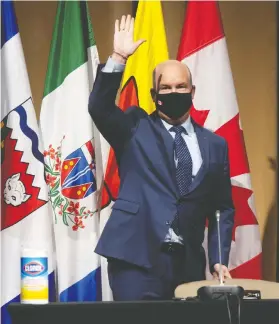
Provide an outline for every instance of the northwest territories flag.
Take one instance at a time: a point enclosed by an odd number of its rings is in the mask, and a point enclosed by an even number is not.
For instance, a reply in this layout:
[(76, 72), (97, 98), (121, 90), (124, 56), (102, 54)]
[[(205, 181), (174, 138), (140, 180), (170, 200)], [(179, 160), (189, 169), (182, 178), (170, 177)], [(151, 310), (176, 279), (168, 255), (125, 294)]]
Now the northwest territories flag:
[(48, 253), (48, 262), (50, 290), (50, 300), (54, 299), (54, 281), (52, 256), (53, 256), (51, 229), (52, 223), (52, 217), (48, 200), (48, 191), (44, 176), (44, 169), (42, 149), (38, 132), (38, 126), (32, 100), (31, 92), (20, 37), (12, 1), (2, 1), (1, 6), (1, 63), (2, 67), (1, 74), (1, 152), (1, 317), (4, 324), (11, 323), (7, 310), (7, 305), (11, 302), (20, 301), (20, 278), (21, 274), (20, 263), (21, 252), (23, 248), (45, 249)]
[(97, 204), (96, 167), (96, 147), (97, 135), (94, 135), (94, 126), (88, 111), (88, 101), (95, 77), (99, 60), (87, 4), (85, 1), (59, 1), (58, 5), (49, 58), (40, 118), (44, 147), (44, 155), (46, 166), (46, 178), (50, 191), (50, 196), (55, 222), (54, 227), (57, 262), (59, 301), (94, 301), (100, 298), (100, 269), (99, 256), (94, 251), (99, 235), (99, 220)]

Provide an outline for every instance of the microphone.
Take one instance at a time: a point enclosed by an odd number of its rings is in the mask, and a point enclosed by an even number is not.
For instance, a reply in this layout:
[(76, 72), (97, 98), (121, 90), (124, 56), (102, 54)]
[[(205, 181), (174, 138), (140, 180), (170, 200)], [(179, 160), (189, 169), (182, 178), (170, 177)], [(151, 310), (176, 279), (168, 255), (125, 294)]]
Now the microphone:
[(221, 252), (221, 248), (220, 231), (220, 212), (218, 209), (216, 212), (217, 227), (218, 239), (218, 243), (219, 259), (219, 264), (221, 265), (220, 270), (220, 285), (224, 285), (223, 280), (223, 273)]
[(244, 288), (240, 286), (234, 285), (225, 285), (224, 282), (223, 278), (222, 257), (221, 242), (220, 225), (220, 212), (221, 211), (217, 210), (215, 215), (216, 217), (217, 225), (218, 245), (218, 249), (220, 269), (219, 275), (220, 279), (220, 281), (219, 285), (213, 285), (200, 287), (197, 292), (197, 297), (198, 295), (199, 299), (204, 301), (211, 300), (216, 300), (216, 299), (220, 300), (225, 299), (229, 296), (237, 296), (241, 300), (244, 296)]

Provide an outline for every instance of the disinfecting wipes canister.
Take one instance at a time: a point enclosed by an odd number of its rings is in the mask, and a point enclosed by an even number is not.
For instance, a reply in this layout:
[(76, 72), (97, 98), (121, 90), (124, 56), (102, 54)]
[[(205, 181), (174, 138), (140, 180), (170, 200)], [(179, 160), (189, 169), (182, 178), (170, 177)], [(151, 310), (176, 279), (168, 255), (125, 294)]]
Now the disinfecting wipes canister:
[(43, 250), (24, 249), (22, 253), (21, 262), (21, 303), (38, 304), (43, 304), (48, 303), (48, 265), (47, 252)]

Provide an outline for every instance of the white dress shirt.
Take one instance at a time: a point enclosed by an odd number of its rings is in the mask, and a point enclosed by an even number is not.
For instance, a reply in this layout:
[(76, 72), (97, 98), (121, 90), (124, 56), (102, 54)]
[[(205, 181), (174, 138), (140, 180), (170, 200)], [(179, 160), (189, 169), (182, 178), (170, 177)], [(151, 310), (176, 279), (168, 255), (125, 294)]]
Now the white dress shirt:
[[(186, 129), (187, 135), (183, 132), (182, 136), (186, 143), (190, 153), (192, 160), (192, 166), (193, 164), (192, 173), (192, 181), (193, 181), (200, 168), (202, 164), (202, 159), (200, 150), (196, 134), (190, 117), (181, 125)], [(106, 73), (123, 72), (126, 65), (115, 62), (110, 56), (105, 66), (102, 71)], [(167, 242), (174, 242), (178, 243), (183, 244), (183, 240), (180, 236), (178, 237), (174, 232), (172, 228), (170, 228), (165, 240)], [(173, 126), (162, 120), (164, 125), (174, 139), (175, 137), (175, 132), (169, 130)], [(178, 161), (175, 160), (176, 166)]]

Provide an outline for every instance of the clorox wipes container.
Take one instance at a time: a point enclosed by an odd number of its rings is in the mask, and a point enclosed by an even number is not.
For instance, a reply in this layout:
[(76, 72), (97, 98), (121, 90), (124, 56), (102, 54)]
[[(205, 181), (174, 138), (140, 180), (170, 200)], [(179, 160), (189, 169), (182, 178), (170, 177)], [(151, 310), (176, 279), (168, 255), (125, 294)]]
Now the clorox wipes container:
[(21, 303), (28, 304), (44, 304), (48, 303), (48, 266), (47, 251), (41, 250), (25, 249), (22, 251), (21, 264)]

